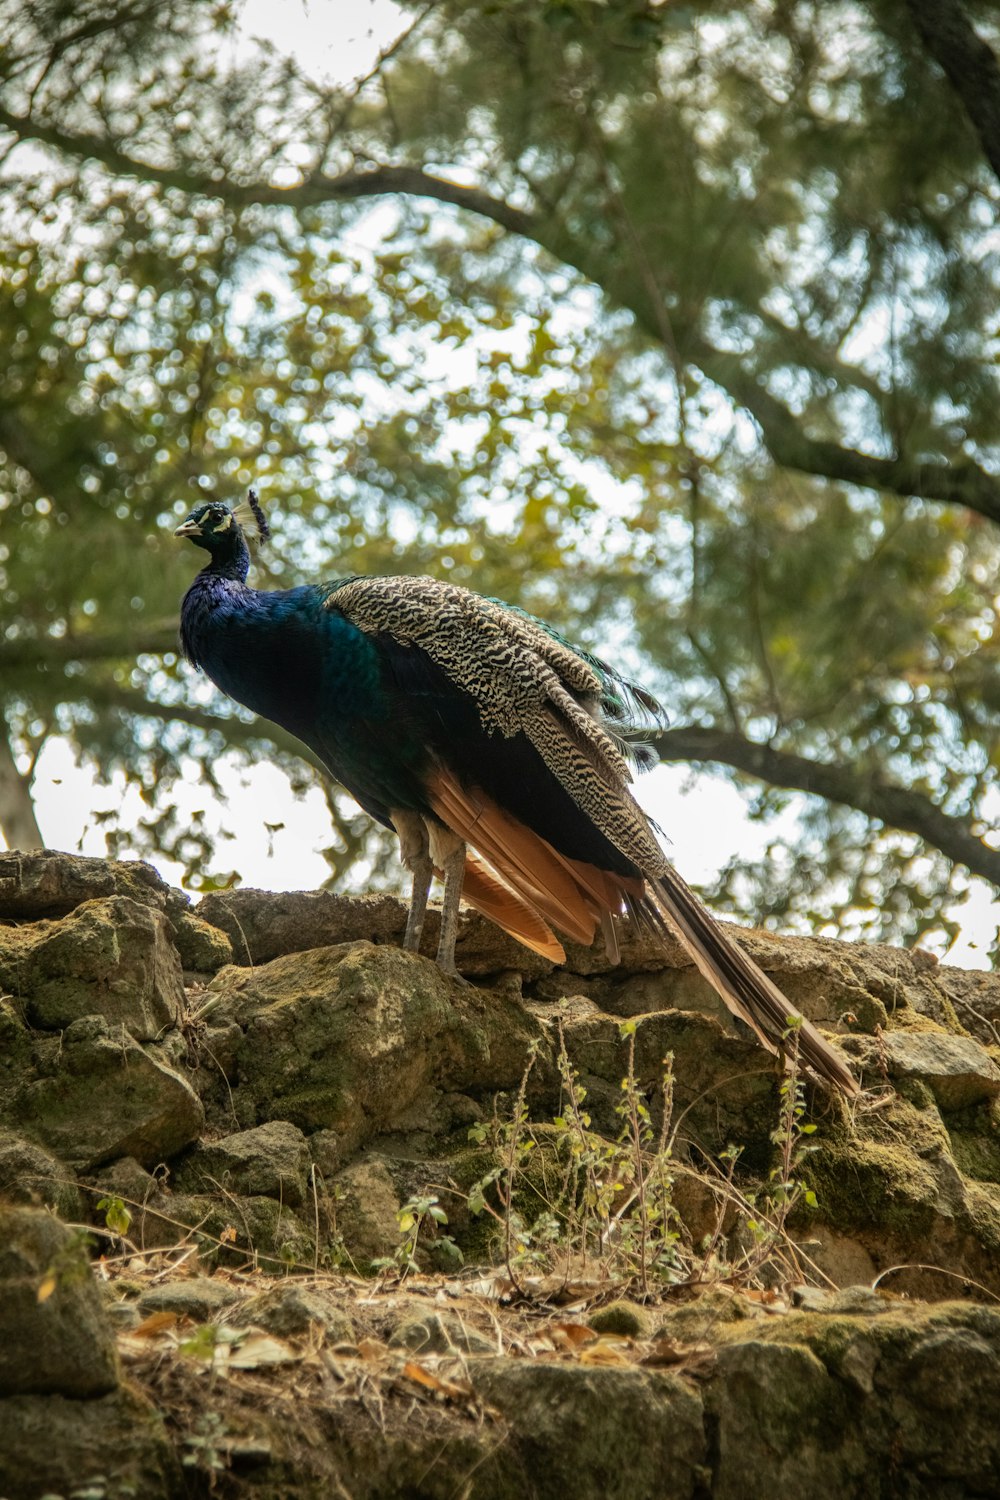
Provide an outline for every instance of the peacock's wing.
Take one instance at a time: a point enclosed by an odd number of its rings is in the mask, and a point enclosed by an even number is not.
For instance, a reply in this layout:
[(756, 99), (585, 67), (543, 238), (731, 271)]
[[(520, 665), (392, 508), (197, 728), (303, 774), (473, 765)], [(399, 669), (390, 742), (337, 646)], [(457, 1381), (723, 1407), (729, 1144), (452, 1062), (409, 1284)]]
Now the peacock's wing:
[[(734, 1013), (746, 1022), (769, 1050), (779, 1051), (789, 1027), (794, 1025), (804, 1061), (850, 1095), (858, 1088), (842, 1057), (795, 1010), (761, 969), (717, 924), (669, 864), (631, 791), (628, 758), (599, 716), (607, 688), (596, 665), (529, 616), (493, 600), (429, 578), (392, 577), (353, 580), (336, 590), (327, 601), (362, 631), (391, 644), (402, 672), (421, 684), (437, 681), (440, 702), (465, 713), (465, 733), (437, 738), (435, 762), (428, 769), (424, 786), (433, 812), (477, 851), (518, 896), (549, 922), (579, 941), (590, 942), (600, 921), (614, 950), (613, 916), (625, 911), (654, 930), (669, 921), (699, 968)], [(537, 796), (527, 787), (499, 799), (484, 788), (478, 769), (489, 760), (489, 741), (505, 740), (523, 781), (537, 780)], [(544, 837), (538, 829), (553, 827), (545, 802), (558, 795), (569, 799), (577, 827), (559, 823), (566, 836)], [(580, 828), (594, 831), (608, 857), (579, 857)], [(533, 800), (539, 815), (525, 812)]]
[[(352, 580), (331, 595), (327, 606), (339, 610), (358, 628), (372, 635), (388, 637), (396, 646), (415, 650), (443, 675), (452, 690), (474, 705), (481, 732), (494, 740), (526, 739), (553, 778), (579, 810), (634, 869), (652, 875), (667, 864), (646, 819), (629, 792), (630, 764), (618, 741), (601, 720), (601, 706), (609, 686), (591, 662), (528, 615), (467, 590), (427, 578), (393, 577)], [(456, 742), (447, 766), (467, 785), (475, 783), (474, 746)]]

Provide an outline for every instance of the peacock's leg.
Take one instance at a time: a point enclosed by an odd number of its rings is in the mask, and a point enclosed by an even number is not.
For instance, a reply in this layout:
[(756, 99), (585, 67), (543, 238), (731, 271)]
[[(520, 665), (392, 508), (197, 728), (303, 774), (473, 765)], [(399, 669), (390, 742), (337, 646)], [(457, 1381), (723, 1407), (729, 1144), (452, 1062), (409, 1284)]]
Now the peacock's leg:
[(411, 899), (403, 945), (404, 951), (419, 952), (433, 870), (433, 866), (429, 851), (428, 835), (423, 819), (420, 815), (406, 809), (394, 809), (390, 815), (399, 837), (401, 859), (413, 875)]
[(444, 879), (444, 890), (437, 960), (438, 967), (449, 976), (459, 977), (455, 964), (455, 947), (458, 929), (459, 911), (465, 868), (465, 844), (456, 834), (432, 822), (429, 826), (431, 857), (435, 866), (441, 871)]

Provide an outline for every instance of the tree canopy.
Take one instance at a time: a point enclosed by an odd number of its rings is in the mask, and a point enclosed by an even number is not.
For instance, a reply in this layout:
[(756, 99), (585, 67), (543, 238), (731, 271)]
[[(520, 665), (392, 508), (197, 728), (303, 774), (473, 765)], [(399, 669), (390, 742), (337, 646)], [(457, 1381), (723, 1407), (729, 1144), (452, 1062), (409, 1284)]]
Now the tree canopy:
[[(670, 708), (671, 727), (656, 738), (661, 758), (709, 765), (751, 789), (754, 815), (768, 822), (794, 789), (810, 794), (797, 843), (750, 870), (734, 861), (713, 893), (718, 904), (762, 920), (859, 925), (874, 936), (911, 936), (944, 923), (941, 912), (971, 873), (1000, 886), (997, 586), (1000, 432), (997, 372), (1000, 168), (1000, 28), (993, 5), (966, 0), (752, 0), (672, 6), (645, 0), (429, 0), (364, 78), (347, 85), (315, 77), (302, 59), (233, 47), (239, 7), (202, 0), (0, 0), (7, 45), (0, 66), (4, 370), (0, 374), (0, 683), (8, 734), (0, 739), (0, 826), (12, 844), (31, 838), (31, 763), (47, 734), (64, 733), (103, 775), (124, 767), (150, 803), (136, 847), (172, 852), (197, 878), (212, 862), (207, 834), (177, 818), (171, 791), (179, 777), (211, 777), (222, 746), (276, 758), (301, 780), (313, 775), (295, 744), (232, 710), (178, 671), (174, 617), (190, 566), (165, 538), (196, 498), (258, 484), (275, 519), (275, 546), (257, 559), (263, 577), (279, 582), (360, 572), (431, 571), (523, 604), (639, 671)], [(342, 879), (369, 834), (334, 796), (333, 876)]]

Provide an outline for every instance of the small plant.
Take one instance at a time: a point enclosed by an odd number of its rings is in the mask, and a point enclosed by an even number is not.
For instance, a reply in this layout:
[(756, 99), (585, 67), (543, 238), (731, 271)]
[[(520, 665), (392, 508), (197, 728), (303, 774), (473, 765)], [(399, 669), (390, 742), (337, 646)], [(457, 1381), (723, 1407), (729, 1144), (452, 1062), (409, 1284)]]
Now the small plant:
[(104, 1212), (106, 1228), (120, 1239), (125, 1240), (132, 1222), (132, 1215), (122, 1198), (115, 1196), (105, 1196), (99, 1200), (96, 1206), (98, 1212)]
[(189, 1358), (201, 1360), (211, 1363), (214, 1358), (215, 1350), (219, 1340), (219, 1331), (213, 1324), (203, 1324), (198, 1326), (192, 1334), (179, 1345), (180, 1353)]
[(800, 1069), (798, 1031), (801, 1021), (798, 1017), (784, 1033), (783, 1039), (787, 1060), (787, 1070), (780, 1088), (781, 1103), (778, 1122), (770, 1138), (778, 1150), (778, 1163), (769, 1173), (767, 1182), (757, 1197), (757, 1204), (766, 1210), (760, 1216), (747, 1218), (748, 1227), (757, 1245), (750, 1264), (756, 1269), (778, 1248), (788, 1249), (787, 1220), (799, 1203), (811, 1209), (818, 1207), (816, 1195), (799, 1176), (800, 1168), (806, 1156), (816, 1149), (809, 1139), (816, 1131), (816, 1125), (805, 1120), (806, 1106)]
[[(620, 1100), (615, 1109), (621, 1127), (613, 1140), (593, 1128), (586, 1092), (560, 1033), (556, 1064), (562, 1086), (562, 1109), (549, 1126), (531, 1124), (526, 1103), (527, 1083), (536, 1055), (530, 1057), (508, 1120), (473, 1126), (469, 1139), (496, 1147), (498, 1160), (467, 1194), (469, 1212), (489, 1214), (496, 1222), (506, 1269), (514, 1285), (523, 1291), (525, 1274), (549, 1273), (606, 1280), (618, 1289), (629, 1285), (645, 1297), (681, 1282), (756, 1281), (768, 1263), (777, 1260), (802, 1276), (786, 1223), (797, 1206), (816, 1207), (816, 1198), (799, 1173), (816, 1127), (806, 1121), (795, 1026), (784, 1037), (790, 1066), (781, 1086), (779, 1116), (771, 1136), (778, 1158), (764, 1186), (748, 1190), (736, 1177), (744, 1148), (730, 1145), (701, 1170), (677, 1155), (672, 1055), (665, 1058), (657, 1097), (637, 1078), (635, 1050), (636, 1022), (628, 1019), (619, 1026), (626, 1053)], [(716, 1198), (714, 1224), (695, 1253), (674, 1203), (674, 1183), (681, 1176), (699, 1183)], [(730, 1218), (744, 1222), (750, 1233), (751, 1247), (731, 1260), (724, 1227)]]
[(182, 1462), (185, 1467), (194, 1468), (208, 1473), (210, 1485), (217, 1475), (227, 1468), (224, 1447), (226, 1436), (224, 1419), (218, 1412), (208, 1411), (200, 1417), (196, 1430), (184, 1439), (185, 1447), (192, 1450), (184, 1455)]
[[(619, 1032), (628, 1050), (621, 1101), (616, 1110), (622, 1125), (618, 1137), (610, 1141), (594, 1129), (586, 1104), (587, 1092), (569, 1058), (561, 1032), (556, 1062), (562, 1084), (563, 1108), (546, 1131), (559, 1167), (558, 1182), (546, 1187), (543, 1164), (549, 1154), (537, 1151), (543, 1128), (530, 1126), (526, 1103), (527, 1082), (536, 1054), (530, 1056), (509, 1121), (492, 1129), (502, 1159), (469, 1191), (468, 1206), (471, 1213), (491, 1213), (502, 1230), (505, 1268), (516, 1286), (526, 1271), (561, 1270), (589, 1274), (596, 1263), (600, 1275), (617, 1283), (635, 1281), (643, 1295), (650, 1294), (653, 1281), (672, 1283), (685, 1275), (677, 1217), (670, 1200), (673, 1175), (668, 1133), (672, 1110), (672, 1058), (665, 1059), (662, 1085), (663, 1115), (659, 1132), (654, 1129), (650, 1104), (635, 1075), (635, 1021), (624, 1022)], [(521, 1205), (533, 1195), (541, 1201), (539, 1211), (529, 1219)], [(490, 1137), (490, 1127), (475, 1126), (469, 1136), (482, 1144)], [(531, 1170), (530, 1162), (541, 1154), (540, 1171)]]
[(396, 1216), (401, 1236), (399, 1245), (391, 1256), (377, 1259), (372, 1262), (373, 1268), (382, 1271), (396, 1270), (402, 1278), (411, 1272), (420, 1270), (416, 1258), (416, 1250), (421, 1231), (428, 1219), (438, 1225), (448, 1224), (447, 1215), (436, 1196), (414, 1195), (397, 1212)]

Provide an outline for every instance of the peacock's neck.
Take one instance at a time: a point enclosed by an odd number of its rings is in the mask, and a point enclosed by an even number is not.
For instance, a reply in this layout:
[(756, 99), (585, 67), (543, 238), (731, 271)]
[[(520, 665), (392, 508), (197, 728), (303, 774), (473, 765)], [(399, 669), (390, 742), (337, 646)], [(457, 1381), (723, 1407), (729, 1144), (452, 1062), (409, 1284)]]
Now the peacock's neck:
[(242, 534), (237, 532), (225, 548), (212, 554), (202, 573), (231, 582), (245, 585), (250, 565), (250, 555)]

